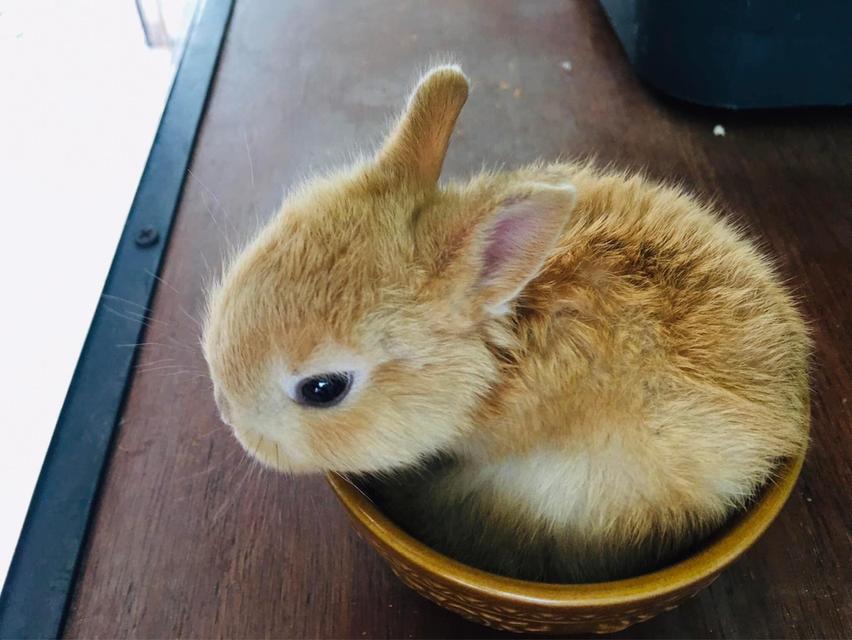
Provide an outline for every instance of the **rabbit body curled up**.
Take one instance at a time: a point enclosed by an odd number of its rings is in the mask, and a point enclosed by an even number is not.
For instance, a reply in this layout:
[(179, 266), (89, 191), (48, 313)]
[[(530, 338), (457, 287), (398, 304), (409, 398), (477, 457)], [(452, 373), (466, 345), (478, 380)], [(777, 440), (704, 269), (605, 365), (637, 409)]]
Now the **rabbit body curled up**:
[(602, 580), (642, 571), (670, 559), (725, 520), (771, 478), (780, 461), (806, 448), (809, 419), (808, 338), (805, 324), (770, 262), (736, 228), (683, 192), (633, 175), (602, 172), (587, 164), (540, 164), (439, 186), (438, 180), (453, 126), (467, 97), (468, 81), (457, 66), (441, 66), (422, 77), (403, 114), (376, 155), (342, 171), (310, 181), (288, 195), (279, 213), (234, 260), (211, 295), (204, 344), (220, 411), (244, 447), (262, 463), (288, 472), (378, 473), (383, 479), (376, 490), (386, 509), (415, 535), (444, 552), (483, 568), (520, 577), (555, 581)]

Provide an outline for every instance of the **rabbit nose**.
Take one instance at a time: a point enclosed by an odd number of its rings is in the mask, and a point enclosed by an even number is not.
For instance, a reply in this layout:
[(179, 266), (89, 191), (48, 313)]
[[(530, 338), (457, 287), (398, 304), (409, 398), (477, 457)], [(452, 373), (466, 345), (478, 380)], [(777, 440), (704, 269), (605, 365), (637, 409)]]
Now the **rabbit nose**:
[(214, 390), (214, 398), (222, 420), (226, 423), (230, 425), (230, 407), (227, 399), (221, 391), (218, 388)]

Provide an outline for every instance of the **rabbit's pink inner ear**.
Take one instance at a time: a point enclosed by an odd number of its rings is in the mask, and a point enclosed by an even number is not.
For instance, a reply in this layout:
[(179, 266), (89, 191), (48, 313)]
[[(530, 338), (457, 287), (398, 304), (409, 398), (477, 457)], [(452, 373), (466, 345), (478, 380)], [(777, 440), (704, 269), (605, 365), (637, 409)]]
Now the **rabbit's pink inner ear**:
[(505, 308), (539, 272), (558, 241), (574, 203), (575, 189), (569, 185), (552, 186), (538, 185), (530, 194), (499, 206), (490, 218), (481, 251), (479, 286), (484, 306), (494, 312), (504, 312)]
[(524, 253), (535, 252), (535, 248), (539, 241), (537, 232), (539, 222), (536, 218), (536, 213), (527, 202), (508, 206), (494, 225), (487, 243), (483, 258), (481, 281), (486, 284), (499, 277), (501, 273), (511, 268), (514, 262), (524, 262)]

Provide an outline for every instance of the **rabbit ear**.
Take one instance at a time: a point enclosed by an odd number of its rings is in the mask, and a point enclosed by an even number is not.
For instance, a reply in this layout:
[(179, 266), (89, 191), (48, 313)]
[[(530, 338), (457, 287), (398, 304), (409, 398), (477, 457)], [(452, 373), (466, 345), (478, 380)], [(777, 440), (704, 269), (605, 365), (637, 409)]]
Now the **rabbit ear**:
[(455, 122), (467, 98), (469, 86), (467, 78), (457, 65), (446, 65), (433, 68), (422, 77), (410, 98), (407, 107), (387, 138), (377, 156), (377, 165), (397, 177), (423, 188), (429, 188), (437, 183)]
[(577, 190), (569, 184), (555, 185), (533, 184), (526, 186), (518, 196), (504, 200), (480, 222), (473, 234), (473, 242), (468, 250), (475, 273), (474, 295), (479, 304), (492, 314), (499, 315), (508, 311), (508, 305), (540, 271), (545, 261), (555, 248), (575, 203)]

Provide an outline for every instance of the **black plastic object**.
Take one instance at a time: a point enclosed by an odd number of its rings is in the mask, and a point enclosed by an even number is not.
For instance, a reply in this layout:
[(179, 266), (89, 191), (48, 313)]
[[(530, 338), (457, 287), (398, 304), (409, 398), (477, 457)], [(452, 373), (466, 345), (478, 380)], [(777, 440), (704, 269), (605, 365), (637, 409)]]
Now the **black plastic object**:
[(637, 74), (657, 89), (677, 98), (708, 106), (732, 108), (759, 108), (852, 105), (852, 3), (847, 0), (600, 0)]
[(97, 493), (122, 407), (136, 352), (119, 346), (139, 343), (145, 319), (139, 310), (148, 310), (168, 236), (178, 205), (194, 143), (232, 9), (233, 0), (206, 0), (196, 16), (155, 138), (79, 360), (48, 449), (0, 599), (0, 638), (54, 638), (60, 635)]

